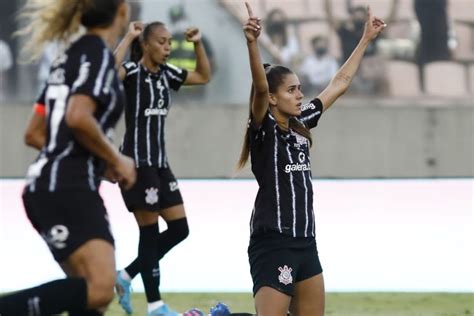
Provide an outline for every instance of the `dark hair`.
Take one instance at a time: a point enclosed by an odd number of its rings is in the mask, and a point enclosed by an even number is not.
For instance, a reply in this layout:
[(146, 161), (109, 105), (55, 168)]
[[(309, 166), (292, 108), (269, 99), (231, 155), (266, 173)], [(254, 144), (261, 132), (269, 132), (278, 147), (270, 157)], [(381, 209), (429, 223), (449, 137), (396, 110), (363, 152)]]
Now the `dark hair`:
[(100, 0), (85, 0), (84, 5), (83, 12), (81, 18), (81, 24), (88, 28), (95, 27), (106, 27), (110, 26), (113, 22), (119, 6), (125, 0), (106, 0), (108, 1)]
[(367, 10), (365, 6), (361, 5), (357, 5), (357, 6), (350, 7), (348, 11), (349, 11), (350, 14), (354, 14), (358, 12), (368, 13), (367, 12)]
[[(265, 25), (265, 29), (268, 35), (272, 37), (275, 35), (281, 35), (283, 38), (283, 45), (287, 45), (288, 40), (287, 27), (287, 19), (285, 13), (280, 9), (272, 9), (267, 15)], [(275, 18), (280, 15), (282, 19)]]
[(168, 13), (171, 23), (173, 23), (173, 24), (185, 18), (186, 16), (185, 10), (183, 5), (174, 5), (169, 9)]
[(155, 27), (165, 26), (165, 24), (161, 22), (156, 21), (150, 23), (145, 26), (145, 28), (142, 33), (139, 37), (135, 38), (131, 45), (130, 61), (139, 62), (140, 60), (143, 56), (143, 51), (141, 45), (142, 42), (147, 41), (152, 31), (152, 29), (157, 28)]
[(321, 41), (327, 41), (327, 37), (319, 35), (318, 36), (314, 36), (311, 40), (311, 45), (313, 46), (317, 43)]
[[(279, 86), (283, 83), (285, 76), (289, 74), (293, 74), (293, 71), (284, 66), (278, 65), (263, 64), (270, 93), (276, 93)], [(252, 121), (252, 113), (251, 109), (252, 105), (252, 101), (254, 97), (254, 87), (252, 83), (249, 104), (249, 116), (247, 128), (245, 133), (244, 140), (240, 156), (237, 167), (238, 169), (242, 169), (245, 165), (248, 160), (250, 149), (249, 134), (248, 130)], [(299, 121), (296, 118), (292, 117), (289, 120), (289, 128), (293, 129), (299, 134), (303, 136), (309, 140), (312, 146), (312, 137), (310, 131)]]

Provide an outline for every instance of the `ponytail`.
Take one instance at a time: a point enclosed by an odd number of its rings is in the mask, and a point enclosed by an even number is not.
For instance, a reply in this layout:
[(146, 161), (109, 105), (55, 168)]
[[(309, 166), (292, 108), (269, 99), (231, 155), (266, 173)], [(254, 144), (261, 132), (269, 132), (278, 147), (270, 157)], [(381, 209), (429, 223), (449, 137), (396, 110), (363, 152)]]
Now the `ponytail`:
[(99, 27), (104, 28), (109, 27), (113, 22), (120, 6), (125, 0), (102, 0), (98, 1), (90, 0), (28, 0), (18, 16), (20, 20), (25, 20), (26, 26), (19, 30), (14, 34), (19, 36), (29, 37), (21, 51), (22, 55), (27, 56), (26, 61), (31, 62), (36, 60), (41, 56), (44, 46), (47, 42), (54, 41), (64, 42), (67, 44), (71, 37), (79, 31), (82, 25), (87, 28)]
[(248, 160), (250, 152), (249, 131), (250, 126), (252, 123), (252, 113), (251, 109), (252, 105), (252, 101), (254, 97), (254, 87), (252, 83), (251, 90), (249, 100), (249, 112), (248, 121), (244, 135), (243, 143), (240, 155), (240, 157), (237, 164), (237, 170), (243, 169), (245, 166)]
[(31, 62), (36, 60), (41, 56), (45, 43), (51, 41), (60, 41), (67, 42), (68, 39), (79, 30), (82, 11), (84, 7), (90, 0), (28, 0), (18, 18), (27, 20), (27, 25), (15, 33), (16, 35), (32, 37), (27, 40), (21, 51), (23, 57), (29, 55), (26, 61)]
[(132, 42), (130, 50), (130, 60), (136, 63), (138, 63), (141, 59), (143, 55), (143, 49), (142, 51), (140, 36), (138, 37), (136, 37)]

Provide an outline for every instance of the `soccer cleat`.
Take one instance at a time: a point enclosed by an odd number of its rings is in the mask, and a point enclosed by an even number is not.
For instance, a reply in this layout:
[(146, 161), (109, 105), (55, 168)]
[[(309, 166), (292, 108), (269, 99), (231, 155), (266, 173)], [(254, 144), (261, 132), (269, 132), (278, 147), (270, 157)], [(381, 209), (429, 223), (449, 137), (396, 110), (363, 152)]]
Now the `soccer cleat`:
[(172, 310), (165, 304), (160, 307), (152, 311), (147, 314), (149, 316), (179, 316), (182, 315), (177, 312)]
[(192, 309), (191, 309), (183, 313), (182, 316), (205, 316), (203, 312), (198, 309), (194, 308)]
[(226, 305), (222, 303), (218, 303), (216, 306), (211, 308), (210, 311), (210, 316), (227, 316), (231, 315), (231, 313), (229, 309)]
[(119, 271), (117, 274), (116, 282), (115, 287), (117, 293), (119, 297), (119, 303), (123, 309), (127, 314), (132, 314), (133, 310), (132, 306), (131, 305), (130, 295), (131, 291), (131, 282), (128, 281), (122, 278)]

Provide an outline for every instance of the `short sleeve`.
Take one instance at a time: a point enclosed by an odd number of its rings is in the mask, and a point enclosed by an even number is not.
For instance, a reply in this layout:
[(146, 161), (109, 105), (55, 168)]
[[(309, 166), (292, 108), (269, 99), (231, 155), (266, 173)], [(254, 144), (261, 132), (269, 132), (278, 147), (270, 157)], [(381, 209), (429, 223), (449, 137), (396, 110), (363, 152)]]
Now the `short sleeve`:
[(274, 134), (276, 121), (273, 118), (268, 111), (259, 127), (255, 127), (250, 119), (248, 125), (249, 144), (253, 147), (263, 144), (266, 138)]
[(306, 127), (310, 129), (316, 127), (321, 116), (323, 111), (323, 105), (320, 99), (317, 98), (302, 106), (302, 112), (299, 118), (299, 119)]
[(171, 88), (176, 91), (180, 90), (179, 89), (184, 83), (187, 77), (188, 72), (184, 69), (175, 66), (170, 64), (166, 64), (166, 65), (163, 69), (165, 75), (169, 83), (170, 88)]
[(124, 68), (126, 74), (126, 78), (127, 77), (137, 72), (138, 72), (138, 64), (132, 61), (127, 61), (122, 63), (122, 67)]
[(71, 95), (78, 94), (88, 95), (100, 104), (106, 104), (110, 94), (113, 78), (116, 74), (114, 59), (109, 50), (102, 46), (97, 49), (93, 49), (93, 47), (89, 47), (89, 49), (84, 49), (84, 53), (81, 55), (80, 60), (81, 65), (78, 72), (77, 77), (74, 81), (71, 91)]

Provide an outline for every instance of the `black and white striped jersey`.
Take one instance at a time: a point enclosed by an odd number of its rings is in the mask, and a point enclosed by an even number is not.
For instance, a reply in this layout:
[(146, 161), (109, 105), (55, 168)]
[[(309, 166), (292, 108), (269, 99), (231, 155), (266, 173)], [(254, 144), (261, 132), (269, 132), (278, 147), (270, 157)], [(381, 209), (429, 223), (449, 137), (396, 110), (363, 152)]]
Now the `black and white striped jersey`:
[(170, 89), (178, 90), (187, 78), (187, 71), (169, 64), (161, 64), (158, 72), (154, 73), (145, 68), (141, 63), (130, 62), (126, 62), (122, 65), (126, 71), (126, 76), (123, 82), (125, 88), (127, 100), (127, 105), (125, 110), (126, 126), (126, 130), (122, 144), (121, 151), (135, 160), (137, 168), (145, 166), (168, 167), (168, 163), (165, 148), (164, 126), (166, 117), (171, 106), (171, 93)]
[(94, 115), (103, 132), (109, 137), (113, 136), (114, 128), (122, 113), (125, 100), (123, 87), (117, 74), (114, 57), (111, 52), (100, 37), (92, 35), (85, 35), (73, 44), (52, 66), (50, 74), (44, 89), (37, 103), (46, 105), (46, 143), (35, 162), (29, 167), (27, 175), (27, 184), (30, 191), (91, 190), (96, 191), (105, 166), (103, 161), (96, 157), (78, 143), (75, 138), (72, 131), (67, 125), (65, 119), (68, 101), (71, 96), (80, 94), (89, 96), (97, 103), (96, 111)]
[[(252, 236), (262, 231), (270, 230), (294, 237), (306, 237), (315, 236), (315, 224), (313, 208), (313, 195), (311, 169), (309, 154), (309, 140), (292, 130), (286, 131), (280, 128), (269, 111), (264, 118), (260, 127), (256, 129), (249, 123), (249, 133), (250, 151), (252, 170), (259, 185), (259, 187), (250, 222)], [(302, 115), (297, 119), (310, 129), (316, 126), (323, 110), (321, 100), (315, 99), (309, 103), (302, 106)]]

